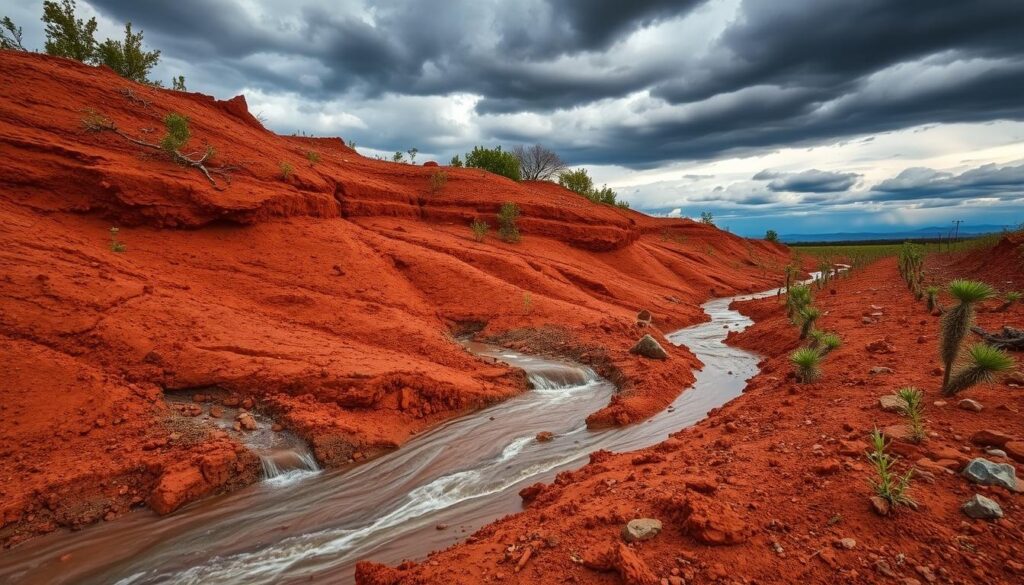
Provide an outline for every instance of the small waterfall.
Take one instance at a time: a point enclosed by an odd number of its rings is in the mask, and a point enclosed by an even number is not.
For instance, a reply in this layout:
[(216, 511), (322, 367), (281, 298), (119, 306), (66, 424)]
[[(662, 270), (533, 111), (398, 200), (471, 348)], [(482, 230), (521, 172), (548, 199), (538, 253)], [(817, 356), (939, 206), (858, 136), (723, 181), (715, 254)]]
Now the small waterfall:
[(284, 448), (267, 452), (260, 455), (263, 471), (264, 480), (279, 482), (287, 478), (297, 478), (307, 474), (317, 472), (321, 469), (312, 453), (307, 450), (298, 448)]
[(583, 387), (600, 380), (599, 376), (589, 368), (551, 363), (535, 369), (527, 370), (527, 377), (535, 390), (562, 390)]

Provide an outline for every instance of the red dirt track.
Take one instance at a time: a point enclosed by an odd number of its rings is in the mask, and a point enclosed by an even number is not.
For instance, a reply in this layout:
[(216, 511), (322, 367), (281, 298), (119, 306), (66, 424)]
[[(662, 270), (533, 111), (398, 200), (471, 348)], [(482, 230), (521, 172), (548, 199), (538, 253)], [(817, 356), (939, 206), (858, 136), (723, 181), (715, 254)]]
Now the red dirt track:
[[(671, 359), (653, 362), (627, 353), (643, 332), (633, 322), (639, 308), (653, 312), (655, 334), (702, 320), (698, 305), (709, 297), (765, 289), (776, 283), (789, 252), (782, 246), (742, 238), (686, 220), (659, 219), (590, 202), (551, 183), (516, 183), (476, 169), (443, 168), (449, 177), (440, 194), (428, 191), (433, 168), (369, 160), (335, 139), (278, 136), (262, 128), (241, 97), (226, 101), (131, 83), (106, 70), (52, 57), (2, 51), (0, 72), (9, 82), (0, 87), (0, 219), (0, 452), (5, 463), (0, 489), (0, 539), (6, 546), (60, 527), (80, 527), (147, 504), (164, 513), (194, 499), (250, 483), (259, 478), (259, 461), (225, 433), (211, 432), (162, 398), (165, 390), (193, 393), (217, 386), (310, 441), (321, 464), (343, 466), (397, 448), (414, 434), (463, 413), (525, 390), (520, 373), (475, 359), (453, 342), (453, 333), (471, 330), (590, 362), (620, 386), (610, 406), (589, 416), (591, 426), (633, 423), (661, 410), (692, 381), (693, 356), (665, 343)], [(81, 122), (92, 110), (131, 136), (156, 143), (167, 112), (189, 116), (193, 150), (214, 146), (217, 163), (238, 167), (226, 189), (216, 190), (199, 174), (111, 133), (86, 132)], [(522, 243), (474, 242), (467, 224), (478, 217), (494, 225), (495, 211), (508, 200), (521, 206)], [(117, 226), (124, 253), (110, 250), (110, 227)], [(287, 181), (280, 173), (282, 161), (295, 168)], [(319, 152), (320, 162), (310, 166), (305, 152)]]

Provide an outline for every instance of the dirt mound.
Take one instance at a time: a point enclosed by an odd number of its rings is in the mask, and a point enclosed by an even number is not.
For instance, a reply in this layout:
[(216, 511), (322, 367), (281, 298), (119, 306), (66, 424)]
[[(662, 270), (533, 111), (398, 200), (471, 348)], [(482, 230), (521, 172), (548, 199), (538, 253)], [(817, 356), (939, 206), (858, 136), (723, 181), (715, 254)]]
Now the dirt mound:
[[(517, 331), (523, 347), (575, 356), (613, 372), (621, 391), (609, 407), (591, 418), (602, 425), (637, 421), (662, 409), (692, 381), (693, 356), (666, 343), (670, 359), (656, 364), (627, 352), (640, 335), (634, 316), (642, 307), (653, 314), (652, 336), (704, 318), (697, 305), (708, 297), (764, 288), (776, 282), (787, 257), (784, 247), (740, 238), (687, 220), (658, 219), (592, 202), (550, 183), (516, 183), (477, 169), (415, 166), (365, 159), (336, 139), (276, 135), (262, 128), (240, 97), (228, 101), (134, 84), (107, 70), (47, 56), (0, 51), (0, 76), (18, 81), (0, 86), (0, 154), (7, 162), (0, 181), (0, 362), (6, 380), (0, 387), (0, 451), (9, 463), (3, 494), (1, 539), (7, 544), (41, 531), (108, 518), (149, 501), (165, 512), (190, 499), (255, 480), (259, 466), (232, 435), (211, 429), (213, 407), (169, 408), (164, 391), (215, 388), (310, 441), (321, 464), (342, 466), (392, 449), (440, 421), (524, 391), (521, 374), (473, 358), (452, 341), (452, 333), (467, 323), (483, 324), (485, 338)], [(230, 184), (216, 175), (217, 189), (199, 173), (111, 132), (88, 132), (82, 120), (107, 119), (126, 135), (148, 142), (159, 142), (164, 116), (174, 111), (190, 118), (190, 150), (215, 149), (214, 164), (232, 167)], [(506, 200), (521, 206), (521, 244), (474, 240), (467, 224), (478, 217), (495, 227), (495, 213)], [(441, 191), (431, 191), (432, 172), (448, 173)]]
[(950, 272), (963, 277), (977, 278), (990, 282), (1001, 290), (1024, 290), (1024, 232), (1014, 232), (1003, 236), (992, 246), (982, 246), (964, 253), (946, 269)]

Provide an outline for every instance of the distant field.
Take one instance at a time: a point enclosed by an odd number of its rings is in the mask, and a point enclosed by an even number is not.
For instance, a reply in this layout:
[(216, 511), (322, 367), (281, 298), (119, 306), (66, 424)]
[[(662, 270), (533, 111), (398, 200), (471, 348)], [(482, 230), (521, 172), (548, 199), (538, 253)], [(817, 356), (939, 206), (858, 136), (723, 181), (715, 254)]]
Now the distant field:
[[(861, 265), (889, 256), (896, 256), (903, 242), (886, 241), (884, 242), (861, 242), (801, 243), (787, 244), (797, 252), (814, 257), (820, 260), (843, 261), (850, 264)], [(992, 234), (951, 243), (937, 240), (908, 240), (923, 246), (926, 253), (953, 252), (994, 245), (1003, 234)]]

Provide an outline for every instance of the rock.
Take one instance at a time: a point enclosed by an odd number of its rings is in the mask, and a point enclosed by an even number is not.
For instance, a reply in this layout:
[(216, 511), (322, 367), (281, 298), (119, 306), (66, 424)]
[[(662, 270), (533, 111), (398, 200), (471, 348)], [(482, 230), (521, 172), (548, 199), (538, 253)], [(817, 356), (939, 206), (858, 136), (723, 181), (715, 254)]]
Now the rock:
[(895, 353), (895, 347), (890, 343), (883, 339), (878, 340), (866, 344), (866, 349), (869, 353), (884, 354)]
[(1018, 441), (1014, 440), (1006, 443), (1002, 446), (1008, 457), (1018, 462), (1024, 462), (1024, 441)]
[(701, 543), (711, 545), (732, 545), (746, 542), (752, 534), (752, 529), (744, 519), (724, 503), (690, 492), (685, 496), (677, 496), (670, 499), (665, 506), (672, 517), (683, 524), (683, 528), (688, 534)]
[(249, 412), (244, 412), (239, 414), (236, 418), (236, 420), (239, 424), (241, 429), (248, 431), (256, 430), (258, 426), (254, 418)]
[(542, 431), (537, 434), (535, 438), (537, 442), (548, 442), (554, 439), (554, 435), (552, 432), (546, 431)]
[(966, 478), (975, 483), (983, 485), (995, 485), (1003, 487), (1011, 491), (1017, 491), (1018, 487), (1014, 466), (1007, 464), (998, 464), (982, 458), (975, 458), (968, 463), (962, 473)]
[(650, 335), (646, 334), (631, 348), (630, 353), (640, 355), (652, 359), (667, 359), (668, 355), (659, 343)]
[(646, 326), (651, 324), (653, 317), (649, 311), (642, 309), (638, 313), (636, 317), (636, 325)]
[(1010, 373), (1005, 376), (1004, 381), (1009, 384), (1013, 384), (1019, 386), (1024, 386), (1024, 372), (1019, 371), (1015, 371)]
[(855, 539), (851, 538), (842, 538), (836, 542), (837, 547), (842, 549), (851, 550), (855, 548), (857, 543)]
[(527, 505), (537, 498), (541, 494), (544, 492), (547, 487), (545, 483), (539, 482), (523, 488), (519, 492), (519, 493), (524, 505)]
[(1014, 440), (1012, 436), (998, 431), (988, 429), (984, 429), (974, 433), (971, 437), (971, 442), (981, 446), (1003, 447), (1008, 443)]
[(870, 375), (889, 374), (895, 373), (891, 368), (880, 366), (875, 366), (870, 369), (869, 372)]
[(863, 316), (861, 322), (865, 325), (869, 325), (874, 323), (874, 320), (867, 316)]
[(996, 457), (1006, 458), (1008, 457), (1006, 452), (1000, 449), (990, 448), (985, 451), (985, 453), (991, 456)]
[(905, 424), (898, 424), (884, 427), (882, 430), (883, 435), (891, 441), (895, 442), (912, 443), (912, 434), (909, 425)]
[(662, 521), (650, 518), (639, 518), (630, 521), (621, 528), (622, 538), (627, 542), (632, 542), (648, 540), (658, 535), (662, 529)]
[(221, 418), (224, 413), (224, 409), (219, 406), (211, 406), (209, 414), (212, 418)]
[(962, 409), (974, 412), (982, 412), (983, 407), (980, 403), (974, 400), (970, 399), (963, 399), (958, 402), (958, 407)]
[(882, 410), (888, 412), (902, 412), (906, 407), (906, 402), (901, 398), (894, 394), (886, 395), (879, 398), (879, 405)]
[(872, 496), (869, 501), (875, 513), (881, 516), (886, 516), (890, 513), (891, 507), (887, 500), (879, 496)]
[(975, 495), (961, 506), (963, 513), (969, 517), (975, 519), (998, 519), (1003, 517), (1003, 513), (998, 503), (991, 499), (976, 493)]
[(207, 488), (201, 470), (194, 467), (188, 467), (181, 470), (165, 472), (161, 477), (149, 500), (149, 504), (154, 511), (161, 515), (169, 514), (182, 505), (203, 494)]
[(440, 165), (435, 161), (425, 161), (422, 166), (425, 167), (437, 167)]

